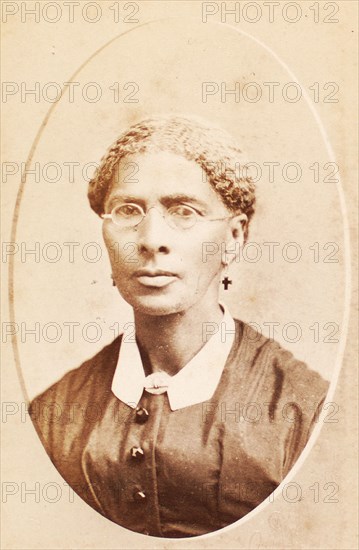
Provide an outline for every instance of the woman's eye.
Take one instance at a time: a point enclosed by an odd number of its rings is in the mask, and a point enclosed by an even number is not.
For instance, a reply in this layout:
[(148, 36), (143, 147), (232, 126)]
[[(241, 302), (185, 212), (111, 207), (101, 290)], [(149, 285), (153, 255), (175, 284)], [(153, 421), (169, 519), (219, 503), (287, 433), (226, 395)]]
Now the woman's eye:
[(115, 209), (115, 211), (116, 215), (126, 217), (141, 215), (141, 211), (138, 206), (130, 204), (124, 204), (119, 206)]
[(192, 208), (188, 206), (184, 205), (179, 205), (170, 209), (170, 211), (172, 215), (180, 217), (185, 218), (196, 216), (196, 211)]

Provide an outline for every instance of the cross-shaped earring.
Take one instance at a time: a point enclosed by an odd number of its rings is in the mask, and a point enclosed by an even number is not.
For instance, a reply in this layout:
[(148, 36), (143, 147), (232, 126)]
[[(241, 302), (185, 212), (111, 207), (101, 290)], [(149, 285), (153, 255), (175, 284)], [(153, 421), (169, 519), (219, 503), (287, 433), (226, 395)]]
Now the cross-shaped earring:
[(229, 279), (227, 275), (226, 275), (222, 281), (223, 287), (224, 285), (224, 290), (228, 290), (229, 285), (233, 284), (232, 283), (232, 280)]
[(226, 259), (224, 262), (225, 269), (224, 270), (224, 277), (221, 282), (223, 284), (224, 288), (224, 290), (228, 290), (230, 284), (231, 286), (232, 282), (233, 281), (228, 278), (228, 263)]

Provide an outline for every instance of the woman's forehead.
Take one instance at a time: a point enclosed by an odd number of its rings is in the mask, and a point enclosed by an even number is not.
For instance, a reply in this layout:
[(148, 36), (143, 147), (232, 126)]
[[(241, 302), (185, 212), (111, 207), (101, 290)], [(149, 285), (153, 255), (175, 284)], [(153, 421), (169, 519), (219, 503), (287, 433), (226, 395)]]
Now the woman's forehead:
[(116, 168), (110, 191), (109, 198), (114, 195), (129, 195), (141, 198), (156, 197), (160, 198), (179, 195), (195, 198), (207, 204), (222, 204), (220, 198), (211, 185), (205, 172), (199, 164), (182, 156), (166, 151), (147, 152), (125, 156), (121, 159)]

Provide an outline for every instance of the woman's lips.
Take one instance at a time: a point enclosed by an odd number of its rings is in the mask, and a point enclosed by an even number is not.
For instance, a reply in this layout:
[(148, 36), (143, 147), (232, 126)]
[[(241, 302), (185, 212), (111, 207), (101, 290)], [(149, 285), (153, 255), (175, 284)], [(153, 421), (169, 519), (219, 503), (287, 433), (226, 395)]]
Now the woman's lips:
[(136, 278), (139, 283), (145, 286), (151, 287), (155, 287), (160, 288), (168, 285), (174, 282), (178, 277), (173, 273), (161, 270), (147, 270), (143, 269), (135, 272), (133, 276)]
[(145, 286), (158, 287), (158, 288), (163, 287), (175, 281), (178, 278), (175, 276), (162, 275), (154, 276), (147, 276), (143, 275), (141, 276), (137, 276), (137, 281), (141, 283), (141, 284)]

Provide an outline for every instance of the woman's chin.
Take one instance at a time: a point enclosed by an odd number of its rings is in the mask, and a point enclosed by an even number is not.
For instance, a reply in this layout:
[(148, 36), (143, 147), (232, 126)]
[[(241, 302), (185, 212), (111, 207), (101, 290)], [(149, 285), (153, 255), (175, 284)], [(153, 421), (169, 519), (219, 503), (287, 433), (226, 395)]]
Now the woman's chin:
[(155, 296), (151, 295), (143, 296), (133, 296), (123, 296), (124, 299), (133, 307), (134, 311), (145, 315), (160, 316), (178, 313), (188, 308), (189, 304), (187, 304), (182, 300), (174, 299), (174, 297), (166, 296)]

